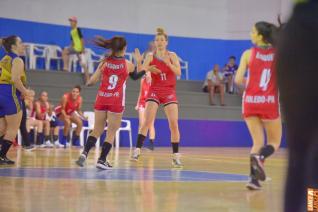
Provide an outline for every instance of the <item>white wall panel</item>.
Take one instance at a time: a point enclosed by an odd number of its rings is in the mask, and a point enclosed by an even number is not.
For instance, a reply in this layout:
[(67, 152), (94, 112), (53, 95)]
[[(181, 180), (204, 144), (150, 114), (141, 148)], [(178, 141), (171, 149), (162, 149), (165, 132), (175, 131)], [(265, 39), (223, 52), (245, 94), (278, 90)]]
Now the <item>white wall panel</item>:
[(84, 27), (138, 33), (147, 33), (154, 34), (156, 26), (163, 26), (170, 35), (189, 37), (226, 39), (245, 39), (249, 38), (249, 32), (251, 27), (255, 21), (262, 20), (276, 22), (277, 14), (281, 13), (285, 19), (290, 11), (291, 0), (0, 0), (0, 16), (6, 18), (10, 18), (57, 24), (67, 25), (69, 16), (74, 15), (78, 17), (80, 26)]

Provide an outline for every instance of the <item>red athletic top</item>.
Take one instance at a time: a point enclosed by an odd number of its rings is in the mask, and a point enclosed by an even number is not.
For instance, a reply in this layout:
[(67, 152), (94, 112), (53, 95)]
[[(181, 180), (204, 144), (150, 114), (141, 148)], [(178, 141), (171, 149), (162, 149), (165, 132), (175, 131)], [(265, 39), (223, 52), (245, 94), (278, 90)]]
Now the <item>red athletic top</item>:
[(49, 103), (45, 102), (47, 103), (44, 103), (44, 104), (39, 101), (36, 102), (40, 105), (40, 114), (38, 114), (36, 115), (36, 119), (40, 120), (44, 120), (46, 119), (46, 115), (49, 109)]
[(146, 78), (147, 77), (145, 77), (141, 79), (141, 86), (140, 97), (138, 105), (139, 104), (145, 102), (146, 98), (147, 99), (150, 86), (151, 86), (151, 80), (149, 83)]
[(152, 63), (151, 61), (150, 65), (154, 65), (162, 72), (161, 74), (157, 74), (151, 73), (152, 82), (151, 83), (151, 89), (158, 89), (158, 90), (167, 88), (171, 88), (175, 89), (176, 83), (176, 76), (174, 72), (160, 59), (159, 59), (154, 53)]
[(249, 72), (247, 82), (246, 89), (243, 96), (243, 113), (247, 111), (250, 113), (251, 112), (263, 114), (264, 113), (270, 113), (278, 110), (279, 105), (278, 94), (278, 89), (276, 81), (275, 54), (275, 49), (273, 48), (264, 49), (255, 47), (251, 49), (251, 53), (250, 60), (248, 67)]
[(102, 71), (102, 77), (99, 89), (96, 97), (96, 101), (95, 105), (114, 105), (125, 106), (125, 96), (126, 82), (128, 75), (126, 60), (124, 57), (109, 57), (104, 60), (105, 62), (104, 67)]
[(27, 106), (26, 104), (26, 117), (29, 118), (35, 119), (36, 118), (36, 114), (34, 106), (34, 102), (32, 101), (31, 100), (28, 104)]
[[(72, 99), (72, 94), (70, 93), (66, 93), (62, 96), (67, 99), (66, 100), (65, 111), (67, 115), (71, 115), (74, 112), (78, 110), (82, 102), (82, 97), (80, 96), (75, 100)], [(55, 112), (56, 114), (60, 114), (62, 109), (62, 105), (60, 105), (55, 108)]]

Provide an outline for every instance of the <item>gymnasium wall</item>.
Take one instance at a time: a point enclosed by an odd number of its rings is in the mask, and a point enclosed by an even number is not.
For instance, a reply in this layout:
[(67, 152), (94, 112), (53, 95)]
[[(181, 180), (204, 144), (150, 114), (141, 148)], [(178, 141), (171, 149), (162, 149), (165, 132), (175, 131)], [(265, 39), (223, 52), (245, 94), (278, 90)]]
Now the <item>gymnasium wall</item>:
[[(249, 133), (245, 123), (242, 121), (200, 120), (190, 120), (180, 119), (179, 122), (179, 126), (181, 138), (181, 146), (188, 147), (250, 147), (252, 144), (252, 140)], [(156, 119), (155, 125), (156, 133), (155, 146), (170, 146), (170, 134), (167, 119)], [(128, 118), (132, 124), (133, 145), (137, 144), (136, 143), (136, 136), (138, 132), (138, 118)], [(129, 139), (127, 130), (120, 133), (120, 146), (129, 146)], [(286, 141), (285, 132), (284, 130), (281, 147), (286, 147)], [(148, 137), (144, 144), (148, 146)]]
[(152, 40), (157, 26), (163, 26), (170, 36), (169, 49), (178, 53), (180, 57), (189, 62), (189, 75), (191, 80), (200, 80), (204, 79), (206, 72), (216, 63), (224, 65), (229, 55), (234, 55), (239, 58), (243, 50), (250, 47), (249, 34), (252, 25), (257, 21), (262, 20), (276, 22), (277, 14), (282, 14), (284, 19), (288, 16), (291, 0), (224, 0), (220, 1), (202, 0), (197, 1), (189, 0), (133, 0), (129, 1), (121, 0), (112, 1), (108, 0), (97, 0), (93, 1), (75, 0), (64, 1), (60, 0), (22, 0), (0, 0), (0, 37), (15, 34), (19, 35), (27, 42), (35, 42), (65, 46), (69, 44), (69, 36), (68, 17), (74, 15), (78, 17), (80, 27), (82, 27), (85, 38), (89, 40), (97, 34), (109, 37), (116, 34), (125, 35), (129, 43), (128, 51), (132, 51), (136, 47), (145, 49), (148, 42)]

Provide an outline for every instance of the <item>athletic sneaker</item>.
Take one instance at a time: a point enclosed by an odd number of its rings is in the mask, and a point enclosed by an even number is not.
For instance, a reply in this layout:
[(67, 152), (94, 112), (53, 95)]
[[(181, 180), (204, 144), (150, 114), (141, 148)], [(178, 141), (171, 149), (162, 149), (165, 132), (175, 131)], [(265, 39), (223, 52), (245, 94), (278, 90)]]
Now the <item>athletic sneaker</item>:
[(37, 148), (33, 145), (28, 145), (30, 146), (23, 146), (23, 150), (30, 151), (34, 150)]
[(264, 168), (264, 161), (260, 159), (260, 156), (258, 155), (252, 155), (251, 157), (251, 161), (252, 167), (255, 171), (255, 178), (258, 180), (265, 181), (266, 177), (265, 171)]
[(250, 190), (260, 190), (261, 188), (261, 186), (258, 180), (253, 178), (249, 179), (251, 180), (246, 184), (246, 187)]
[(135, 148), (133, 155), (131, 158), (132, 160), (137, 161), (138, 161), (139, 158), (141, 153), (141, 149), (139, 148)]
[(107, 161), (99, 160), (98, 161), (96, 165), (96, 168), (103, 170), (108, 170), (112, 169), (112, 165), (106, 160)]
[(65, 142), (67, 143), (63, 146), (66, 148), (70, 147), (71, 146), (69, 142)]
[(84, 153), (82, 153), (79, 157), (77, 161), (76, 162), (77, 165), (81, 167), (83, 167), (87, 157), (88, 156)]
[(152, 151), (154, 151), (154, 142), (149, 142), (149, 144), (145, 147)]
[(50, 141), (47, 141), (39, 146), (42, 148), (53, 148), (54, 146)]
[(180, 160), (181, 156), (181, 154), (179, 153), (174, 153), (173, 155), (172, 164), (174, 168), (182, 168), (183, 166)]
[(54, 146), (53, 142), (52, 144), (49, 140), (45, 142), (46, 147), (49, 148), (53, 148)]
[(0, 165), (11, 165), (15, 164), (15, 162), (9, 159), (5, 156), (4, 157), (0, 157)]
[(65, 145), (61, 144), (58, 140), (54, 142), (55, 147), (59, 148), (63, 148), (64, 146)]

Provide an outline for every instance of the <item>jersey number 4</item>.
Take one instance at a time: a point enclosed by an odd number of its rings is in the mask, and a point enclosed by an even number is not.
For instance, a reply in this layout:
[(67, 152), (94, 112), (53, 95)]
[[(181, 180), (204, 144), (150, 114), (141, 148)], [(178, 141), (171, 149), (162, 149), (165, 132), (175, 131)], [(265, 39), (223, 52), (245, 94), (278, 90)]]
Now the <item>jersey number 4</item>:
[(269, 81), (270, 83), (271, 73), (271, 69), (265, 69), (262, 71), (259, 87), (264, 91), (266, 91), (268, 87)]
[(116, 87), (118, 80), (118, 76), (116, 75), (111, 75), (109, 78), (109, 84), (107, 88), (108, 90), (112, 90)]

